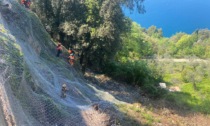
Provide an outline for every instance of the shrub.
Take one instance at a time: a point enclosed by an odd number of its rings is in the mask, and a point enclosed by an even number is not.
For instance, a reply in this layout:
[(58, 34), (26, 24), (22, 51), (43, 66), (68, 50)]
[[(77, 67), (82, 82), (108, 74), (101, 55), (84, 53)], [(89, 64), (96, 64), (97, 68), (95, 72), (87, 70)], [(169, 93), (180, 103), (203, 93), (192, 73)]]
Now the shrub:
[(165, 91), (163, 91), (157, 87), (157, 83), (160, 82), (161, 78), (161, 75), (157, 75), (157, 71), (154, 69), (150, 69), (146, 62), (142, 61), (138, 61), (134, 62), (128, 62), (124, 63), (116, 62), (111, 62), (107, 63), (105, 68), (104, 71), (107, 75), (111, 76), (114, 79), (123, 82), (125, 82), (132, 85), (136, 85), (140, 87), (147, 93), (152, 97), (159, 97)]

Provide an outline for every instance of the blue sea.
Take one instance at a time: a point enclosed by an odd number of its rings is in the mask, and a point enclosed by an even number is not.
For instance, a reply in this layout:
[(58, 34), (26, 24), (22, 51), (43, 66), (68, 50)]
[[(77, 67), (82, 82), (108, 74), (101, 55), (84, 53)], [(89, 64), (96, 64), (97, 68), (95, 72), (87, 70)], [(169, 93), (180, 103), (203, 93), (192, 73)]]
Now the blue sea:
[(178, 32), (184, 32), (190, 34), (196, 30), (199, 29), (206, 29), (206, 28), (210, 29), (210, 0), (144, 0), (144, 5), (146, 10), (146, 14), (138, 14), (137, 10), (131, 11), (124, 8), (123, 10), (124, 10), (125, 15), (129, 17), (134, 21), (141, 25), (142, 27), (147, 28), (151, 26), (151, 25), (155, 25), (158, 28), (162, 28), (164, 37), (169, 37), (177, 33)]

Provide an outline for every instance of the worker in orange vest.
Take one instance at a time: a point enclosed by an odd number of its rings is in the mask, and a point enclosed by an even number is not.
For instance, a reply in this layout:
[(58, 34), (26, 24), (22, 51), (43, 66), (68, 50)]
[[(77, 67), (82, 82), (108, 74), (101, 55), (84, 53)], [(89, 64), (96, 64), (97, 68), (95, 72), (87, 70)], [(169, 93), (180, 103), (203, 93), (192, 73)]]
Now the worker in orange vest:
[(69, 62), (71, 65), (75, 65), (74, 64), (75, 57), (73, 53), (72, 52), (68, 58), (69, 58)]

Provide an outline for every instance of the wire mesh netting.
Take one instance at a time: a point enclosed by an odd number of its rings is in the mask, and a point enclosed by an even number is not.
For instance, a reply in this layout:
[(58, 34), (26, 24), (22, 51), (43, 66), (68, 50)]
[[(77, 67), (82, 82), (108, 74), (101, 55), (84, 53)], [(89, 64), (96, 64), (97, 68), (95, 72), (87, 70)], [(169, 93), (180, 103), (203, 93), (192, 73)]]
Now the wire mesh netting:
[[(57, 57), (51, 58), (52, 53), (45, 51), (49, 48), (42, 42), (43, 34), (46, 34), (41, 25), (34, 14), (20, 7), (15, 0), (5, 0), (3, 1), (9, 4), (9, 8), (0, 8), (0, 28), (2, 29), (0, 33), (0, 95), (0, 101), (4, 117), (0, 117), (7, 125), (28, 126), (98, 126), (109, 125), (111, 117), (107, 115), (112, 112), (116, 114), (116, 112), (111, 104), (100, 99), (103, 97), (108, 100), (115, 100), (112, 96), (105, 92), (98, 90), (85, 82), (81, 76), (63, 60), (58, 61)], [(66, 98), (61, 98), (61, 84), (66, 83), (69, 90), (66, 94)], [(92, 105), (97, 103), (100, 106), (98, 110), (94, 109)], [(53, 43), (48, 40), (49, 43)]]
[[(0, 102), (7, 105), (4, 109), (8, 112), (3, 114), (7, 117), (7, 123), (13, 125), (23, 125), (42, 126), (40, 125), (47, 126), (81, 126), (85, 125), (98, 126), (98, 125), (102, 126), (108, 123), (109, 118), (106, 114), (105, 109), (100, 111), (96, 111), (90, 106), (91, 102), (86, 99), (78, 98), (72, 96), (68, 94), (66, 99), (59, 98), (62, 100), (60, 101), (66, 101), (69, 97), (73, 101), (79, 101), (82, 103), (87, 103), (87, 105), (66, 105), (59, 102), (52, 98), (43, 91), (37, 87), (32, 87), (35, 86), (30, 84), (32, 83), (28, 81), (25, 73), (20, 74), (18, 78), (16, 74), (13, 67), (8, 65), (2, 59), (0, 66), (0, 87), (2, 96)], [(26, 117), (15, 116), (11, 111), (20, 113), (20, 107), (23, 111), (23, 115)], [(13, 85), (11, 82), (13, 77), (17, 77), (15, 80), (17, 85)], [(14, 104), (17, 100), (18, 104)], [(71, 104), (71, 101), (66, 103)], [(23, 119), (25, 121), (20, 121)], [(106, 120), (104, 122), (101, 120)], [(16, 86), (15, 88), (14, 90), (14, 86)], [(58, 97), (60, 97), (59, 95), (58, 93)], [(8, 116), (12, 115), (14, 116)]]

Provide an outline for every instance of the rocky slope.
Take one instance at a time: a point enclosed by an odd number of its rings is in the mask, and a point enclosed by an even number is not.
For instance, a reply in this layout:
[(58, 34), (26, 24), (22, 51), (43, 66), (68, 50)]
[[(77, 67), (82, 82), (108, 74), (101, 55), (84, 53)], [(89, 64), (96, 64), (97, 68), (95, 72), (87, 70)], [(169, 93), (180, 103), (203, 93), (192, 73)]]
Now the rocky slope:
[[(0, 93), (1, 117), (0, 115), (1, 125), (7, 125), (11, 126), (15, 125), (20, 126), (25, 125), (30, 126), (36, 126), (47, 125), (51, 126), (56, 125), (62, 126), (66, 125), (79, 126), (83, 125), (92, 126), (103, 126), (113, 124), (115, 119), (120, 117), (113, 105), (113, 103), (120, 103), (120, 101), (116, 99), (111, 95), (109, 93), (95, 87), (85, 81), (78, 71), (69, 65), (63, 57), (55, 57), (55, 45), (34, 13), (22, 7), (14, 0), (1, 0), (0, 3), (0, 68)], [(60, 98), (61, 90), (61, 84), (66, 83), (69, 90), (65, 99)]]

